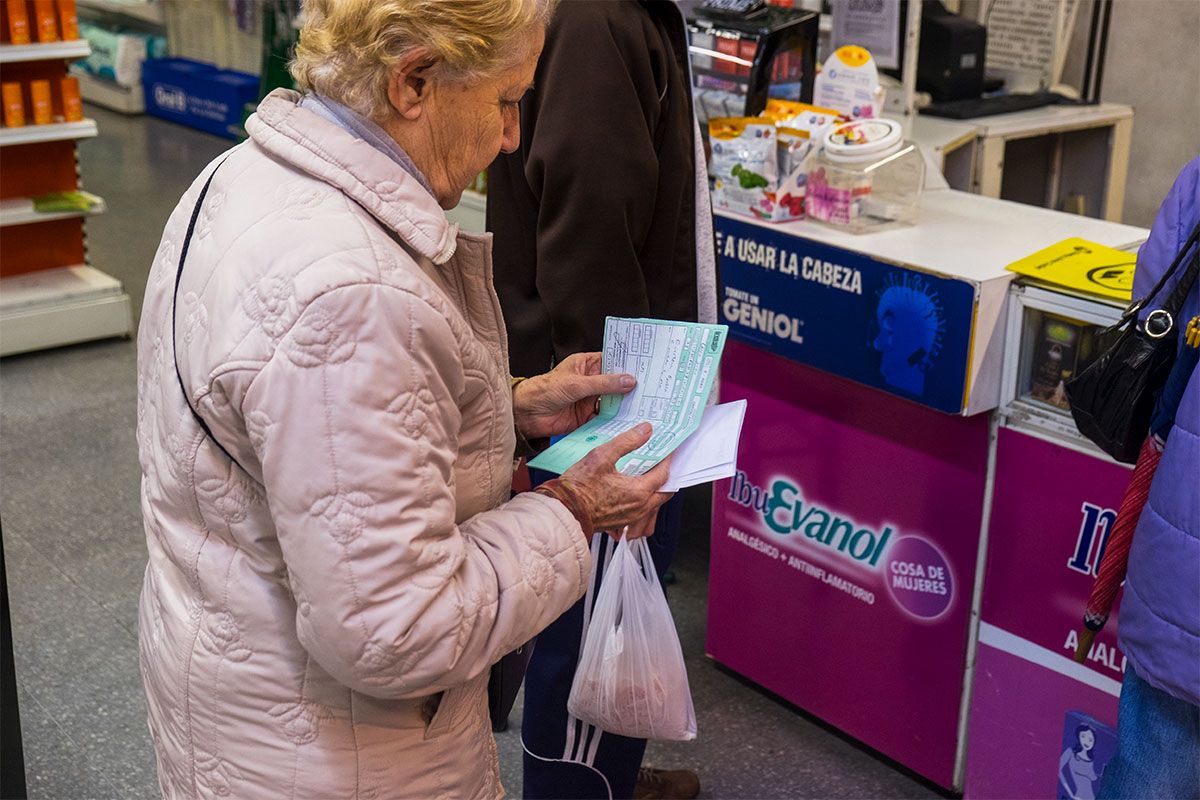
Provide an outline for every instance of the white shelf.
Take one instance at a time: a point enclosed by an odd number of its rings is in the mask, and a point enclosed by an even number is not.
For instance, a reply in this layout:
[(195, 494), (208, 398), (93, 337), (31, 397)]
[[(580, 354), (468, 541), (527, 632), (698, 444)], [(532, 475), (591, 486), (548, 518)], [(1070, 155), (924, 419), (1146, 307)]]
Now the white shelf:
[(34, 210), (32, 200), (28, 198), (13, 198), (0, 201), (0, 227), (10, 226), (97, 215), (103, 213), (107, 210), (106, 205), (103, 201), (88, 211), (39, 212)]
[(122, 2), (122, 0), (77, 0), (77, 7), (93, 11), (119, 15), (154, 25), (165, 25), (165, 17), (162, 4), (157, 2), (140, 2), (133, 0)]
[(125, 87), (111, 81), (77, 70), (72, 70), (70, 74), (79, 80), (82, 98), (87, 102), (122, 113), (134, 115), (144, 113), (144, 93), (142, 87)]
[(73, 60), (86, 57), (91, 53), (88, 41), (80, 39), (57, 42), (41, 43), (33, 43), (21, 45), (0, 45), (0, 64), (8, 63), (60, 59), (68, 59)]
[(1055, 134), (1082, 129), (1100, 127), (1113, 124), (1120, 120), (1133, 118), (1133, 107), (1111, 103), (1101, 103), (1094, 105), (1057, 105), (979, 118), (967, 121), (981, 129), (981, 136), (1008, 139), (1026, 138), (1048, 134)]
[(29, 124), (21, 127), (0, 128), (0, 146), (6, 146), (94, 137), (98, 135), (98, 129), (95, 120), (85, 119), (79, 122), (58, 123), (42, 125)]
[(51, 269), (0, 279), (0, 357), (97, 339), (129, 335), (132, 331), (131, 300), (117, 280), (90, 266), (79, 266)]

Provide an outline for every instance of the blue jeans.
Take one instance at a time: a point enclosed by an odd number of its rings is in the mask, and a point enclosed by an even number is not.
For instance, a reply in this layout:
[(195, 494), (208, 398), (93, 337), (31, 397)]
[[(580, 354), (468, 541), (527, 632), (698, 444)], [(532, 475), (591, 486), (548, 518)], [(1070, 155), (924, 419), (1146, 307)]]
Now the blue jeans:
[(1117, 752), (1104, 770), (1098, 800), (1124, 800), (1128, 798), (1185, 799), (1200, 798), (1200, 707), (1174, 697), (1148, 684), (1130, 666), (1125, 673), (1119, 705)]

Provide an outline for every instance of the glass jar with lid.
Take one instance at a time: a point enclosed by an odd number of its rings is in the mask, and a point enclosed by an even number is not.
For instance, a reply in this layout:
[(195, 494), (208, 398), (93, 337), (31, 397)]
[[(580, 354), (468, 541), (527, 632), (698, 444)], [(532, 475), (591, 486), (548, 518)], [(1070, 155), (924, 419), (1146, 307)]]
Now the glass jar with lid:
[(822, 136), (820, 145), (806, 162), (806, 190), (805, 209), (809, 219), (860, 233), (916, 222), (924, 183), (925, 162), (917, 146), (904, 140), (900, 123), (887, 119), (864, 119), (833, 126)]

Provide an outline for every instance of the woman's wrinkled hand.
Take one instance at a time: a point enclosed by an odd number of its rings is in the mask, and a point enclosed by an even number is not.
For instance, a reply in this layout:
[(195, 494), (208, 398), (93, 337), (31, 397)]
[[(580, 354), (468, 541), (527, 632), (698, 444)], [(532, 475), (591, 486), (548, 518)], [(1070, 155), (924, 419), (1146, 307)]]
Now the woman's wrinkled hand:
[(645, 444), (652, 434), (651, 424), (642, 422), (595, 449), (565, 472), (562, 477), (585, 502), (595, 531), (605, 530), (615, 537), (622, 534), (631, 539), (653, 534), (658, 508), (674, 494), (659, 491), (669, 476), (670, 456), (642, 476), (628, 476), (618, 473), (615, 467), (620, 458)]
[(569, 433), (596, 415), (599, 397), (608, 394), (626, 394), (634, 388), (636, 381), (632, 375), (601, 373), (601, 353), (596, 352), (575, 354), (563, 360), (551, 371), (518, 383), (513, 391), (514, 418), (518, 431), (529, 440)]

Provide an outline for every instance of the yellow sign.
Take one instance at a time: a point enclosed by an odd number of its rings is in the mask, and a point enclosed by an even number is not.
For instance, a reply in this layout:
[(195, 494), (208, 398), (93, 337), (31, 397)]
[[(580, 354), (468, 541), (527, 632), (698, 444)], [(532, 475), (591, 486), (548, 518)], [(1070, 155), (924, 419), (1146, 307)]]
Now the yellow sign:
[(1131, 299), (1137, 253), (1123, 251), (1077, 238), (1069, 238), (1010, 264), (1007, 269), (1042, 281), (1076, 290), (1127, 301)]

